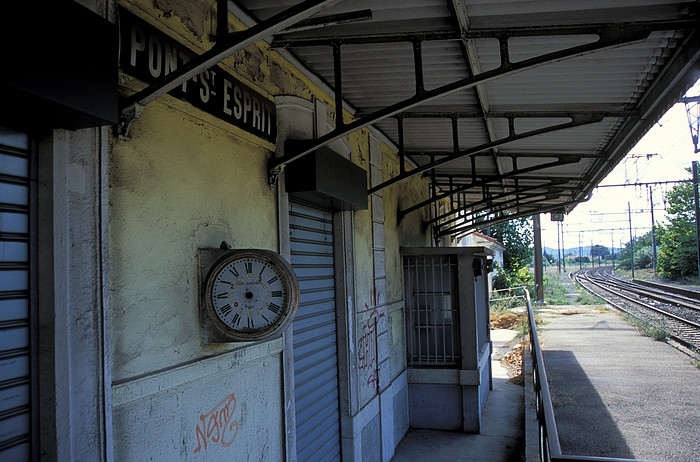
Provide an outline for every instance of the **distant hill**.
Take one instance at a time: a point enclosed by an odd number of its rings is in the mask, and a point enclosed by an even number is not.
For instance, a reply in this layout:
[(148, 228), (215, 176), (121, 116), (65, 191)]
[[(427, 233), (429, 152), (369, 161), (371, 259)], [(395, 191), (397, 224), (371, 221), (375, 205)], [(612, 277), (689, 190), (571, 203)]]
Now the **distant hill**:
[[(568, 256), (575, 257), (579, 255), (579, 247), (571, 247), (564, 250), (564, 255), (568, 257)], [(557, 249), (549, 247), (544, 247), (542, 252), (554, 258), (558, 257), (557, 256)], [(590, 250), (591, 246), (589, 245), (587, 246), (582, 246), (580, 249), (580, 256), (586, 256), (590, 255)], [(621, 249), (617, 248), (613, 249), (616, 256), (620, 253)], [(610, 250), (609, 246), (607, 250)]]

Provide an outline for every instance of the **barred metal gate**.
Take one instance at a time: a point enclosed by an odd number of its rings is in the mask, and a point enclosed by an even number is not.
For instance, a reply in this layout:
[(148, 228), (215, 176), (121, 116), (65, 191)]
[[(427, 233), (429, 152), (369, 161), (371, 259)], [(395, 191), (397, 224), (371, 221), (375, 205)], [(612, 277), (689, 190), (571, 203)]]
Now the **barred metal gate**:
[(461, 345), (459, 333), (459, 309), (456, 299), (456, 271), (457, 261), (453, 256), (403, 256), (407, 359), (409, 366), (441, 366), (461, 364)]
[(31, 375), (32, 365), (31, 361), (30, 246), (30, 147), (28, 135), (0, 126), (0, 460), (31, 460), (31, 404), (32, 390)]
[(340, 460), (340, 439), (337, 348), (334, 275), (332, 212), (326, 204), (305, 201), (290, 196), (289, 205), (291, 263), (299, 279), (300, 289), (300, 304), (293, 326), (293, 346), (295, 373), (296, 433), (297, 457), (300, 462)]

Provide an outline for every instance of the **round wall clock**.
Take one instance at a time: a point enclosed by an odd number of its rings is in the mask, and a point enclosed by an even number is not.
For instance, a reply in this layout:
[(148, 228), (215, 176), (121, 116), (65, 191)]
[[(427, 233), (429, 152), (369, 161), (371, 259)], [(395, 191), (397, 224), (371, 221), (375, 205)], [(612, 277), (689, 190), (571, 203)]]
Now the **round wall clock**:
[(213, 264), (206, 279), (204, 296), (208, 312), (215, 325), (230, 339), (236, 341), (250, 341), (267, 339), (280, 335), (293, 319), (298, 305), (298, 283), (295, 273), (287, 261), (275, 252), (257, 249), (253, 250), (232, 250), (225, 253)]

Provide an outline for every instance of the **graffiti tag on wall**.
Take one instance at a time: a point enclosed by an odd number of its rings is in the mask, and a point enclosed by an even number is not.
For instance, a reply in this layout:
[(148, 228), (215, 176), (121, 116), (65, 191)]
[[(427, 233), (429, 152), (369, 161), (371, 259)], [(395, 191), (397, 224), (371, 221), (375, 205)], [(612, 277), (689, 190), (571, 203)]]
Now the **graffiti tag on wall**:
[[(377, 355), (378, 320), (386, 315), (374, 307), (371, 311), (369, 318), (361, 323), (358, 341), (358, 367), (360, 375), (360, 385), (371, 389), (373, 394), (379, 393), (379, 367)], [(365, 303), (365, 307), (369, 312), (370, 308), (369, 305)]]
[(237, 420), (233, 420), (234, 414), (236, 407), (236, 398), (234, 393), (231, 393), (209, 411), (205, 414), (200, 415), (200, 422), (198, 422), (195, 429), (198, 445), (193, 454), (199, 453), (203, 446), (205, 454), (207, 452), (207, 448), (210, 443), (218, 443), (225, 448), (231, 446), (235, 440), (239, 429), (239, 424)]
[(377, 330), (376, 316), (372, 316), (361, 324), (361, 334), (358, 340), (358, 367), (361, 372), (362, 377), (366, 376), (366, 386), (374, 386), (376, 392), (378, 377), (377, 350), (376, 346)]

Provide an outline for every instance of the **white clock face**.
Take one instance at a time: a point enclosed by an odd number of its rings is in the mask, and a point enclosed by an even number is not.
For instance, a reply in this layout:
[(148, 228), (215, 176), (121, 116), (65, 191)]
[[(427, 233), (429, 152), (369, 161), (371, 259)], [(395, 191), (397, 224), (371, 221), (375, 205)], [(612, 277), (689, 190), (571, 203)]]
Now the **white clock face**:
[(209, 291), (211, 306), (215, 315), (228, 330), (249, 335), (253, 340), (258, 333), (265, 333), (276, 327), (288, 313), (289, 290), (281, 270), (272, 262), (253, 257), (234, 258), (223, 265), (213, 275)]

